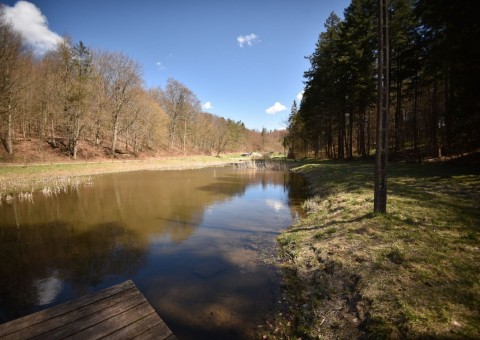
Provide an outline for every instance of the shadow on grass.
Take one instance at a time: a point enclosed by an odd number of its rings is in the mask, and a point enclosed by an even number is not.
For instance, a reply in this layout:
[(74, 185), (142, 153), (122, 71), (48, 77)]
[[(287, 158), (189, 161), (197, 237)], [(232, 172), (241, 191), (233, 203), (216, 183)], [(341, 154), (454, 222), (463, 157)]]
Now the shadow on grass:
[[(447, 163), (425, 164), (390, 163), (388, 170), (388, 197), (397, 197), (415, 200), (427, 206), (431, 205), (436, 208), (452, 210), (457, 215), (466, 220), (471, 220), (470, 226), (477, 231), (480, 225), (480, 167), (473, 165), (463, 165)], [(374, 163), (370, 161), (348, 161), (329, 160), (305, 164), (293, 170), (306, 176), (310, 183), (310, 193), (325, 199), (334, 194), (341, 192), (370, 192), (373, 198), (374, 184)], [(387, 209), (391, 204), (387, 203)]]
[(355, 223), (360, 222), (366, 219), (370, 219), (375, 217), (377, 215), (374, 213), (368, 213), (361, 216), (352, 219), (344, 220), (332, 220), (325, 224), (316, 226), (304, 227), (300, 227), (292, 229), (286, 230), (285, 233), (295, 233), (305, 231), (310, 231), (324, 229), (334, 225), (339, 225), (344, 224)]
[[(476, 338), (479, 333), (478, 300), (478, 248), (480, 221), (480, 168), (476, 165), (438, 163), (422, 165), (418, 164), (394, 163), (389, 165), (387, 214), (367, 213), (374, 210), (367, 196), (373, 197), (374, 162), (354, 161), (323, 161), (316, 164), (306, 164), (294, 170), (308, 178), (312, 195), (312, 217), (301, 222), (299, 226), (286, 232), (283, 242), (292, 249), (295, 256), (297, 248), (302, 248), (296, 261), (304, 261), (311, 273), (313, 255), (308, 257), (308, 245), (312, 243), (325, 254), (320, 267), (331, 258), (341, 264), (347, 278), (358, 273), (368, 273), (358, 294), (365, 297), (361, 303), (367, 303), (369, 314), (364, 323), (372, 337), (391, 337), (438, 338), (453, 331), (460, 338)], [(325, 285), (328, 281), (314, 282), (313, 286)], [(367, 231), (368, 235), (357, 237), (353, 235)], [(356, 264), (357, 257), (363, 260)]]

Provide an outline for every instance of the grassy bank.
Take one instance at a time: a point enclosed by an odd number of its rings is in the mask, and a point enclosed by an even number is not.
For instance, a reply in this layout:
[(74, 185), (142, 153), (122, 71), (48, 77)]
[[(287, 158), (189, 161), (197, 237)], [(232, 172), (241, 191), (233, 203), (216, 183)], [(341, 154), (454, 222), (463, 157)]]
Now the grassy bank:
[(476, 166), (466, 166), (443, 164), (418, 165), (392, 164), (389, 171), (388, 213), (384, 215), (373, 214), (373, 164), (360, 162), (339, 162), (325, 161), (318, 164), (308, 164), (294, 169), (308, 179), (312, 196), (304, 205), (307, 214), (299, 223), (283, 233), (279, 238), (282, 249), (283, 265), (287, 273), (284, 278), (285, 296), (280, 301), (276, 320), (269, 323), (270, 336), (288, 338), (359, 338), (367, 336), (373, 338), (480, 338), (480, 169)]
[(12, 200), (17, 196), (25, 193), (50, 187), (55, 187), (74, 186), (86, 181), (89, 182), (88, 176), (108, 173), (132, 171), (145, 170), (165, 170), (192, 169), (213, 166), (217, 166), (239, 161), (240, 157), (236, 155), (228, 157), (199, 156), (183, 157), (171, 157), (159, 159), (147, 160), (106, 161), (94, 162), (72, 162), (45, 164), (0, 164), (0, 198), (4, 200), (9, 196)]

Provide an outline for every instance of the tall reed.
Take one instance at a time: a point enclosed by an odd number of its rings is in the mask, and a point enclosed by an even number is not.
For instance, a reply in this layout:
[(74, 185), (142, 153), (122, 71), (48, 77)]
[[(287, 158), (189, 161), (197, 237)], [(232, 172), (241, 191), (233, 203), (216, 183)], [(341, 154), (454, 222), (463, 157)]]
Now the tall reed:
[(235, 168), (249, 169), (272, 170), (288, 171), (292, 167), (291, 163), (287, 162), (283, 160), (259, 159), (253, 159), (251, 160), (233, 164)]
[(92, 186), (93, 182), (90, 176), (73, 177), (63, 176), (58, 176), (56, 177), (39, 179), (28, 183), (29, 188), (25, 188), (25, 184), (20, 182), (10, 186), (10, 188), (15, 188), (15, 191), (4, 193), (5, 194), (0, 193), (0, 205), (3, 203), (12, 204), (14, 200), (18, 200), (21, 202), (25, 201), (33, 203), (34, 193), (39, 191), (43, 196), (48, 197), (55, 196), (61, 193), (66, 193), (71, 190), (75, 190), (82, 186)]

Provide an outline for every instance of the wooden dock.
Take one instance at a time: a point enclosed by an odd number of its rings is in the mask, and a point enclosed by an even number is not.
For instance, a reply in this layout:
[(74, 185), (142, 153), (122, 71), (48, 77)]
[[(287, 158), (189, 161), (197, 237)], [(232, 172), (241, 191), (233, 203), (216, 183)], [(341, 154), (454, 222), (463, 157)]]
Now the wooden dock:
[(122, 283), (95, 293), (68, 302), (0, 325), (0, 339), (61, 339), (65, 338), (74, 339), (97, 339), (101, 338), (116, 339), (166, 339), (171, 340), (175, 338), (172, 332), (147, 301), (131, 280)]

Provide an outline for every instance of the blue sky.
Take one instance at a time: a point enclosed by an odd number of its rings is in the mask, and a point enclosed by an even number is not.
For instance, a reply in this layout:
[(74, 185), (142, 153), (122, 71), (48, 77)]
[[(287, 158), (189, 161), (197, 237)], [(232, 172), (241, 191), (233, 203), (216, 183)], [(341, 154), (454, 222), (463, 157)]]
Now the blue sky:
[(14, 25), (40, 49), (46, 49), (60, 36), (69, 36), (75, 43), (81, 40), (90, 48), (122, 52), (142, 65), (145, 87), (164, 87), (169, 77), (180, 81), (193, 91), (204, 106), (205, 111), (224, 117), (243, 121), (248, 128), (260, 129), (264, 127), (270, 130), (284, 128), (294, 100), (303, 89), (303, 72), (308, 69), (309, 63), (304, 57), (312, 53), (320, 32), (324, 30), (324, 21), (333, 10), (342, 18), (345, 7), (349, 6), (350, 0), (167, 0), (149, 1), (97, 0), (33, 0), (29, 2), (6, 1), (7, 12)]

